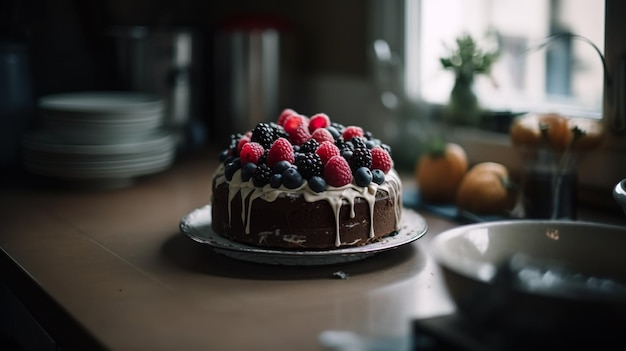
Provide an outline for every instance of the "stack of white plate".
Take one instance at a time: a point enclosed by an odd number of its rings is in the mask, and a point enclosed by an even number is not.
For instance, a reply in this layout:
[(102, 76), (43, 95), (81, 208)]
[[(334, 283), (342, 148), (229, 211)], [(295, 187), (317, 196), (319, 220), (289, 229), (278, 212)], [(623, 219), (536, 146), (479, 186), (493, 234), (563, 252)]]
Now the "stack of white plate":
[(164, 117), (164, 103), (158, 96), (135, 92), (78, 92), (45, 96), (38, 101), (44, 128), (25, 135), (22, 140), (24, 167), (32, 173), (69, 180), (83, 184), (88, 182), (91, 186), (110, 188), (130, 185), (135, 177), (158, 172), (170, 167), (175, 157), (176, 143), (173, 136), (162, 129)]

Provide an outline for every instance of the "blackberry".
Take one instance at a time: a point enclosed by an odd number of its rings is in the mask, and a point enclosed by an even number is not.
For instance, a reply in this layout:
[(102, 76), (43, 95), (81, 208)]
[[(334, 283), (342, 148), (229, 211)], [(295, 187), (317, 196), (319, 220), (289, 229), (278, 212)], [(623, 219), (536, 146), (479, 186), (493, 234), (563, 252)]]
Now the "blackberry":
[(367, 146), (366, 141), (366, 139), (362, 137), (355, 137), (351, 139), (350, 142), (354, 145), (355, 149), (361, 147), (365, 147)]
[(243, 135), (240, 133), (234, 133), (230, 135), (228, 149), (236, 149), (239, 141)]
[(264, 151), (263, 155), (260, 156), (258, 161), (257, 164), (266, 164), (267, 162), (267, 157), (269, 153), (269, 149), (265, 148)]
[(303, 153), (315, 153), (320, 144), (316, 139), (311, 138), (311, 139), (306, 142), (302, 145), (301, 144), (300, 149), (299, 151)]
[(243, 136), (243, 134), (239, 133), (234, 133), (230, 135), (229, 141), (227, 149), (230, 156), (231, 155), (236, 157), (240, 156), (237, 148), (239, 141)]
[(372, 157), (371, 152), (365, 145), (357, 147), (353, 150), (352, 156), (347, 160), (353, 172), (359, 168), (363, 167), (370, 168), (372, 163)]
[(345, 149), (353, 150), (354, 148), (354, 146), (351, 142), (347, 141), (346, 141), (341, 137), (335, 140), (335, 144), (338, 148), (341, 151)]
[(265, 123), (258, 123), (252, 131), (251, 141), (256, 142), (262, 145), (264, 149), (269, 149), (276, 138), (274, 130), (269, 124)]
[(286, 139), (289, 139), (289, 134), (285, 131), (283, 127), (273, 122), (269, 122), (271, 127), (274, 131), (274, 138), (276, 139), (280, 137), (282, 137)]
[(294, 163), (298, 171), (304, 179), (309, 179), (315, 176), (319, 176), (322, 174), (323, 166), (321, 159), (319, 155), (315, 153), (299, 153), (296, 157)]
[(263, 163), (258, 165), (254, 172), (252, 176), (253, 184), (257, 187), (262, 187), (269, 183), (272, 173), (270, 168), (267, 164)]

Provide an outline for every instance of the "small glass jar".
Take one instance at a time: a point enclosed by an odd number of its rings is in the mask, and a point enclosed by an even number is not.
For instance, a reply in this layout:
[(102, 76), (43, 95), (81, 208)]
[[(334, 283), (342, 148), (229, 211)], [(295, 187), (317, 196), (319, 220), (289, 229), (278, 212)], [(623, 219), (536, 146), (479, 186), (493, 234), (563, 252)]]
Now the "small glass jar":
[(522, 185), (522, 201), (525, 218), (540, 219), (577, 219), (578, 200), (577, 195), (578, 191), (577, 187), (578, 183), (577, 159), (576, 155), (570, 152), (557, 152), (544, 148), (522, 150), (523, 169), (521, 181)]

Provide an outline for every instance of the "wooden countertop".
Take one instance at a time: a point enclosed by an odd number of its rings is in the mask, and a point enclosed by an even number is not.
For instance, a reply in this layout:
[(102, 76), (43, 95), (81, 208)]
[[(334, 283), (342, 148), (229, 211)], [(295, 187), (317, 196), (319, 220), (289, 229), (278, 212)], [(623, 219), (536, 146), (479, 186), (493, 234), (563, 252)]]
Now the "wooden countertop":
[[(443, 284), (439, 269), (427, 253), (426, 246), (431, 237), (458, 224), (423, 213), (429, 227), (427, 235), (414, 243), (361, 261), (329, 266), (307, 267), (270, 266), (238, 261), (220, 255), (181, 234), (178, 227), (180, 219), (189, 212), (208, 203), (210, 198), (210, 178), (214, 168), (213, 154), (201, 153), (180, 158), (172, 168), (164, 172), (140, 179), (130, 188), (105, 191), (80, 191), (15, 179), (3, 180), (1, 196), (0, 277), (62, 349), (159, 350), (240, 350), (244, 349), (267, 350), (323, 350), (319, 340), (320, 333), (326, 330), (346, 330), (370, 337), (398, 337), (410, 333), (412, 319), (451, 313), (454, 309)], [(349, 274), (349, 279), (338, 279), (332, 274), (339, 271)]]

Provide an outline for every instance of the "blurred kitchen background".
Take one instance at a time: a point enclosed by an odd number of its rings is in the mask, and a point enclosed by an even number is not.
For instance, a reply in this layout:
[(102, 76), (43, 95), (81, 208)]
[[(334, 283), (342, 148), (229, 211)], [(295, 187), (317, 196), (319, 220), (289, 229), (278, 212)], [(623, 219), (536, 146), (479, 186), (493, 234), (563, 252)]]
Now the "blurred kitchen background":
[[(319, 103), (317, 94), (332, 96), (322, 79), (311, 82), (312, 77), (337, 77), (340, 83), (362, 91), (368, 88), (359, 83), (368, 75), (367, 54), (368, 12), (367, 1), (321, 1), (300, 3), (279, 0), (211, 2), (186, 0), (180, 1), (119, 1), (25, 0), (21, 1), (4, 1), (1, 9), (3, 42), (10, 42), (25, 64), (17, 74), (32, 88), (32, 103), (42, 96), (64, 92), (108, 90), (138, 90), (158, 93), (169, 101), (168, 122), (193, 129), (189, 142), (195, 146), (209, 142), (248, 124), (237, 119), (244, 118), (257, 119), (277, 116), (278, 110), (288, 106), (309, 113), (321, 110), (335, 116), (360, 114), (358, 102), (345, 99), (332, 110)], [(267, 74), (261, 78), (265, 96), (243, 97), (235, 95), (244, 93), (254, 74)], [(258, 64), (259, 71), (247, 72), (248, 66)], [(21, 89), (24, 95), (31, 93), (24, 85)], [(257, 106), (242, 106), (252, 100)], [(237, 102), (229, 103), (222, 99), (231, 99)]]
[[(163, 126), (175, 134), (177, 152), (223, 145), (231, 132), (240, 132), (262, 120), (274, 120), (285, 106), (307, 115), (325, 111), (336, 122), (361, 125), (392, 145), (399, 166), (409, 170), (419, 152), (420, 138), (433, 132), (431, 120), (437, 116), (438, 107), (445, 104), (454, 79), (440, 66), (439, 59), (456, 38), (467, 31), (483, 45), (503, 50), (492, 74), (477, 82), (476, 89), (483, 104), (504, 122), (487, 125), (488, 137), (480, 133), (476, 139), (496, 144), (472, 146), (472, 140), (462, 133), (472, 162), (487, 160), (511, 163), (506, 124), (515, 113), (552, 110), (602, 119), (605, 87), (603, 64), (589, 44), (568, 38), (530, 53), (527, 49), (558, 32), (585, 37), (605, 54), (608, 70), (615, 72), (625, 45), (622, 41), (623, 26), (616, 15), (625, 6), (616, 0), (534, 0), (522, 2), (507, 0), (373, 0), (265, 1), (243, 0), (220, 1), (108, 0), (5, 0), (0, 6), (0, 32), (1, 44), (0, 115), (2, 126), (2, 165), (15, 165), (19, 156), (19, 139), (24, 130), (41, 128), (42, 120), (36, 105), (41, 97), (68, 92), (126, 90), (158, 94), (165, 103)], [(589, 181), (592, 185), (609, 184), (626, 172), (615, 168), (605, 179)], [(616, 154), (623, 152), (623, 137), (614, 136)], [(617, 125), (615, 136), (622, 121), (606, 121)], [(611, 154), (602, 161), (611, 163)]]

